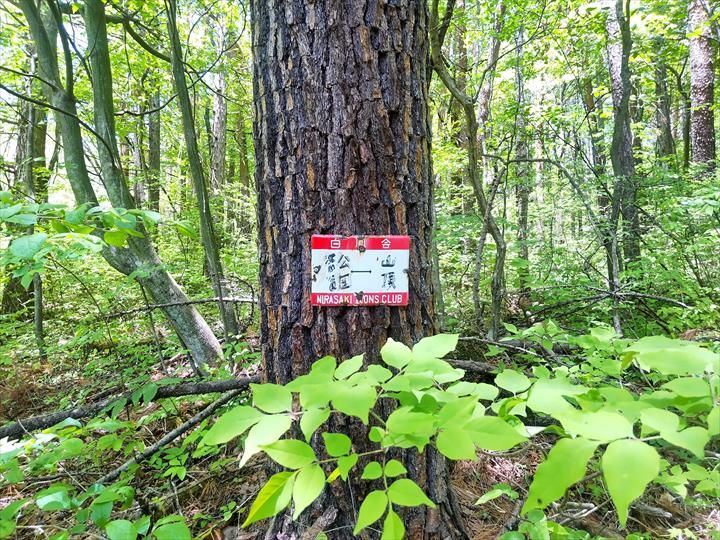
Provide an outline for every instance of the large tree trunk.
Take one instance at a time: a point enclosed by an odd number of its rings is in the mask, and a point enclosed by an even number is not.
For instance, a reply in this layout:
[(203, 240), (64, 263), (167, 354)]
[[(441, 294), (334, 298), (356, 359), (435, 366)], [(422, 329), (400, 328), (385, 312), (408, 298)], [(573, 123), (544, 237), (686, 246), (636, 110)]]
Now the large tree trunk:
[(690, 57), (691, 141), (691, 158), (694, 163), (712, 163), (716, 156), (713, 106), (714, 102), (714, 67), (709, 14), (704, 0), (689, 0), (688, 29), (690, 33)]
[[(90, 180), (85, 159), (85, 152), (73, 89), (72, 54), (68, 38), (63, 29), (60, 34), (65, 62), (66, 80), (61, 80), (54, 39), (48, 37), (55, 36), (61, 22), (59, 13), (44, 20), (33, 0), (21, 0), (19, 4), (27, 20), (38, 55), (39, 75), (53, 86), (43, 85), (46, 98), (56, 110), (55, 119), (60, 128), (66, 172), (77, 204), (89, 203), (97, 206), (98, 200)], [(93, 79), (95, 127), (102, 179), (111, 202), (115, 207), (132, 208), (134, 204), (120, 166), (115, 129), (111, 75), (104, 9), (102, 0), (87, 0), (84, 7)], [(163, 266), (147, 238), (129, 238), (128, 248), (105, 247), (103, 255), (110, 265), (124, 274), (135, 273), (137, 281), (145, 286), (156, 303), (185, 302), (189, 300)], [(222, 352), (219, 342), (197, 310), (191, 305), (177, 305), (164, 310), (179, 337), (190, 353), (195, 366), (200, 367), (221, 358)]]
[(177, 6), (175, 0), (168, 0), (168, 29), (172, 50), (171, 56), (173, 77), (182, 119), (184, 137), (188, 155), (188, 160), (199, 212), (201, 237), (208, 271), (216, 295), (219, 299), (219, 306), (226, 340), (235, 338), (240, 330), (232, 303), (221, 300), (230, 296), (225, 279), (208, 196), (208, 189), (198, 147), (192, 108), (185, 75), (180, 38), (176, 22)]
[[(259, 221), (261, 341), (265, 377), (270, 381), (284, 383), (307, 372), (312, 362), (327, 353), (343, 359), (364, 352), (371, 363), (388, 337), (410, 344), (435, 331), (431, 253), (433, 224), (429, 126), (427, 112), (428, 88), (428, 22), (424, 2), (404, 0), (389, 4), (366, 0), (340, 3), (322, 0), (312, 3), (288, 3), (281, 0), (254, 0), (251, 4), (253, 34), (256, 177)], [(412, 243), (409, 272), (411, 287), (408, 307), (359, 307), (315, 308), (311, 306), (310, 240), (313, 233), (411, 235)], [(463, 538), (453, 503), (445, 460), (431, 450), (408, 462), (408, 467), (439, 507), (426, 513), (416, 509), (405, 515), (409, 538)], [(348, 527), (356, 519), (350, 490), (340, 488), (327, 496), (323, 506), (338, 509), (330, 538), (352, 538)], [(352, 485), (352, 494), (364, 493), (362, 485)]]
[(611, 154), (611, 159), (615, 180), (611, 212), (610, 225), (617, 233), (620, 213), (623, 219), (623, 248), (625, 259), (629, 261), (636, 260), (640, 254), (640, 242), (639, 217), (636, 204), (637, 192), (635, 161), (633, 154), (633, 136), (631, 128), (630, 99), (632, 90), (629, 66), (629, 61), (632, 45), (628, 16), (625, 12), (623, 0), (610, 0), (606, 26), (608, 35), (607, 54), (613, 102), (614, 120)]

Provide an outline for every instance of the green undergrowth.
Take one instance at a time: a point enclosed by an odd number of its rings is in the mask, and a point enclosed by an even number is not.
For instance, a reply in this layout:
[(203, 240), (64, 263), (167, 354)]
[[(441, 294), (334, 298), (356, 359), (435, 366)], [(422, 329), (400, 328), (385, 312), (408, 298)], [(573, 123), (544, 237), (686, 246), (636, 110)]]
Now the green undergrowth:
[[(250, 395), (230, 406), (213, 422), (204, 420), (190, 435), (161, 450), (141, 466), (133, 466), (108, 486), (96, 482), (112, 466), (142, 450), (149, 443), (135, 433), (176, 417), (186, 400), (165, 400), (160, 407), (149, 406), (159, 383), (143, 383), (128, 402), (115, 402), (99, 417), (86, 422), (71, 420), (20, 441), (1, 443), (0, 464), (3, 486), (26, 486), (36, 478), (59, 477), (37, 491), (27, 490), (0, 509), (0, 537), (10, 537), (18, 527), (60, 519), (69, 526), (50, 535), (57, 539), (102, 533), (112, 540), (130, 538), (189, 538), (192, 530), (202, 536), (203, 520), (184, 520), (171, 512), (147, 512), (142, 479), (149, 475), (181, 485), (199, 461), (211, 468), (237, 464), (244, 468), (255, 454), (263, 454), (283, 468), (265, 482), (254, 500), (224, 507), (223, 514), (240, 516), (247, 526), (287, 510), (301, 521), (314, 501), (328, 494), (327, 484), (337, 482), (369, 483), (353, 521), (355, 534), (374, 529), (386, 539), (402, 538), (404, 508), (435, 504), (396, 456), (399, 449), (422, 453), (431, 447), (451, 460), (476, 460), (479, 452), (502, 456), (522, 448), (550, 449), (525, 488), (497, 486), (478, 500), (480, 506), (497, 497), (517, 497), (522, 503), (519, 526), (501, 538), (589, 538), (593, 536), (559, 524), (558, 504), (577, 494), (579, 485), (595, 505), (612, 505), (620, 529), (629, 526), (628, 538), (645, 538), (632, 521), (633, 506), (648, 493), (665, 493), (690, 509), (713, 508), (720, 496), (718, 441), (720, 430), (720, 356), (709, 346), (655, 335), (635, 340), (620, 338), (610, 328), (597, 326), (587, 335), (569, 336), (548, 321), (540, 328), (509, 331), (544, 348), (560, 342), (573, 353), (549, 358), (538, 355), (516, 358), (513, 365), (501, 351), (489, 350), (501, 360), (492, 384), (467, 381), (464, 372), (442, 359), (456, 348), (458, 335), (443, 334), (421, 340), (412, 349), (390, 339), (383, 348), (380, 363), (367, 365), (363, 355), (339, 361), (329, 356), (317, 361), (310, 372), (286, 385), (253, 384)], [(366, 425), (366, 436), (328, 431), (325, 426), (331, 415), (351, 418)], [(716, 534), (706, 530), (680, 530), (667, 533), (686, 537)], [(380, 398), (395, 405), (389, 415), (381, 415), (375, 407)], [(79, 479), (70, 472), (81, 469), (87, 474)], [(300, 432), (299, 440), (288, 436)]]

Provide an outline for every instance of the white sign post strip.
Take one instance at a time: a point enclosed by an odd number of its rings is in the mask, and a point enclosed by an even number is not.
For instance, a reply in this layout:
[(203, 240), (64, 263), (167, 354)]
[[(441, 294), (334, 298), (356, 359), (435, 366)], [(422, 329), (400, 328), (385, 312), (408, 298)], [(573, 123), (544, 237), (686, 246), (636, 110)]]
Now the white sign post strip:
[(313, 306), (405, 306), (408, 302), (408, 277), (410, 236), (357, 236), (313, 235), (311, 241), (312, 278), (311, 301)]

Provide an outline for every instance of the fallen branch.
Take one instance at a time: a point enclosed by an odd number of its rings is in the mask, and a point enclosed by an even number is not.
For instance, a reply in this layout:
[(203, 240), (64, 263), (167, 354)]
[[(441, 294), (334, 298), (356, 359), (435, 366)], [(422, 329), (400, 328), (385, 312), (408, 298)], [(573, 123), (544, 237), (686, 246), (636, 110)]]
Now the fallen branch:
[(168, 433), (156, 442), (134, 457), (101, 478), (96, 483), (104, 484), (112, 482), (133, 465), (142, 462), (152, 455), (161, 448), (178, 438), (198, 424), (210, 416), (218, 409), (242, 393), (243, 389), (239, 388), (231, 391), (225, 394), (188, 420), (173, 430)]
[[(11, 423), (0, 428), (0, 439), (7, 438), (15, 439), (32, 432), (50, 427), (69, 418), (79, 419), (94, 416), (117, 401), (122, 399), (131, 400), (134, 391), (129, 391), (122, 394), (111, 397), (92, 403), (43, 415), (34, 416)], [(159, 387), (152, 401), (165, 398), (220, 392), (226, 392), (232, 390), (242, 390), (248, 387), (250, 383), (260, 382), (259, 375), (240, 379), (225, 379), (225, 380), (188, 383), (183, 383)]]
[(112, 313), (105, 316), (104, 318), (108, 320), (146, 311), (178, 306), (200, 304), (223, 302), (232, 303), (256, 304), (256, 300), (251, 297), (224, 297), (221, 299), (216, 297), (214, 298), (209, 298), (159, 304), (149, 304), (149, 305), (124, 311)]
[(535, 356), (553, 356), (557, 354), (562, 355), (572, 354), (573, 348), (569, 344), (559, 343), (554, 343), (551, 351), (547, 349), (538, 343), (527, 340), (510, 339), (501, 341), (496, 341), (477, 336), (462, 336), (458, 340), (468, 342), (475, 342), (507, 349), (516, 353), (529, 354)]

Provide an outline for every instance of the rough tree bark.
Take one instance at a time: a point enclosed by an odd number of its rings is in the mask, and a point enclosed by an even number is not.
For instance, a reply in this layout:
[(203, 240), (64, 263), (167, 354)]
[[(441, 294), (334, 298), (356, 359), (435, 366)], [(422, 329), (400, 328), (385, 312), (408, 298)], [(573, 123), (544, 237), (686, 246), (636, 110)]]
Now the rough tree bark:
[[(74, 84), (73, 61), (69, 37), (65, 32), (59, 11), (53, 8), (53, 16), (44, 21), (39, 9), (32, 0), (21, 0), (19, 4), (27, 21), (38, 56), (38, 70), (41, 77), (50, 84), (42, 85), (46, 98), (54, 110), (62, 141), (65, 168), (77, 204), (98, 205), (98, 200), (90, 179), (85, 158), (85, 151), (73, 88)], [(124, 175), (119, 166), (119, 155), (115, 130), (111, 72), (104, 10), (105, 6), (101, 0), (89, 0), (83, 5), (90, 53), (90, 64), (93, 71), (94, 131), (97, 138), (98, 153), (101, 164), (101, 177), (111, 203), (116, 207), (133, 208), (134, 204)], [(130, 237), (127, 248), (105, 247), (103, 255), (110, 265), (126, 275), (138, 271), (136, 279), (149, 291), (155, 303), (188, 302), (187, 297), (163, 266), (148, 239)], [(223, 357), (220, 344), (205, 321), (192, 305), (183, 304), (166, 308), (165, 313), (181, 340), (188, 349), (195, 365), (199, 367)], [(62, 47), (62, 54), (65, 77), (63, 81), (54, 43), (48, 38), (59, 30)]]
[(171, 44), (171, 54), (173, 78), (182, 119), (184, 138), (188, 156), (188, 160), (199, 213), (201, 237), (207, 264), (207, 268), (216, 296), (220, 298), (219, 305), (226, 340), (234, 339), (239, 332), (239, 327), (232, 303), (224, 302), (222, 298), (230, 296), (224, 274), (208, 196), (208, 188), (198, 146), (192, 106), (186, 81), (180, 37), (176, 22), (177, 4), (175, 0), (167, 0), (168, 32)]
[[(343, 359), (365, 351), (367, 361), (374, 361), (388, 337), (410, 344), (435, 331), (431, 253), (433, 225), (429, 124), (427, 114), (428, 86), (428, 20), (424, 2), (409, 0), (382, 3), (375, 0), (297, 2), (254, 0), (251, 4), (254, 63), (254, 132), (259, 221), (261, 342), (265, 375), (269, 381), (285, 383), (307, 372), (312, 362), (327, 353)], [(409, 305), (403, 308), (369, 307), (312, 308), (311, 304), (310, 239), (313, 233), (358, 234), (404, 234), (412, 237)], [(435, 452), (426, 452), (408, 459), (407, 466), (439, 508), (426, 512), (417, 508), (405, 515), (409, 538), (465, 538), (449, 484), (446, 462)], [(338, 510), (330, 538), (351, 538), (350, 527), (356, 516), (351, 500), (364, 488), (353, 484), (352, 493), (342, 487), (327, 496), (321, 504)], [(290, 535), (292, 524), (282, 523), (283, 532)], [(275, 527), (270, 534), (274, 539), (278, 533)]]
[(691, 124), (690, 134), (691, 144), (691, 158), (694, 163), (712, 164), (716, 157), (716, 148), (713, 107), (714, 103), (714, 73), (713, 50), (711, 39), (710, 19), (706, 4), (703, 0), (690, 0), (688, 15), (688, 29), (690, 33), (690, 78)]

